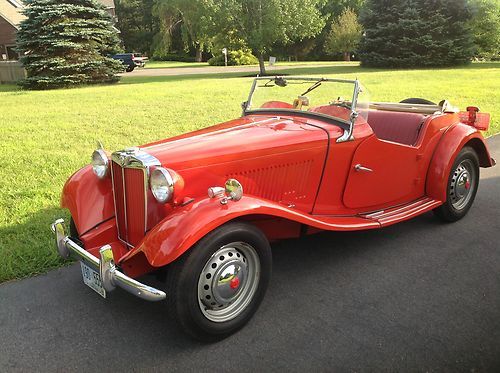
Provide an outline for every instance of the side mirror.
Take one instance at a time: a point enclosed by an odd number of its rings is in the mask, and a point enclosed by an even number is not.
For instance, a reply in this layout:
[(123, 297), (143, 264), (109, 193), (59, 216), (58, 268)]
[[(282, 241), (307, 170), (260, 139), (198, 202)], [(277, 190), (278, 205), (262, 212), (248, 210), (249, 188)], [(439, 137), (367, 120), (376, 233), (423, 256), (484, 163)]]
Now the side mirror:
[(228, 195), (228, 199), (230, 199), (234, 201), (238, 201), (242, 198), (243, 194), (243, 188), (240, 182), (235, 179), (230, 179), (226, 181), (225, 188), (226, 195)]

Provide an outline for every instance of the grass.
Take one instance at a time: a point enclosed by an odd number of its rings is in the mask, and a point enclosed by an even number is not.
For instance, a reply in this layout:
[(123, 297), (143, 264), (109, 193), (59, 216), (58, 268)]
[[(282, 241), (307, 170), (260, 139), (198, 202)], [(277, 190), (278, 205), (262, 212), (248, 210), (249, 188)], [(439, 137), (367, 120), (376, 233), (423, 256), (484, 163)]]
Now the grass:
[[(111, 150), (144, 143), (213, 124), (239, 116), (241, 102), (245, 100), (252, 80), (234, 74), (147, 77), (126, 77), (117, 85), (35, 92), (23, 91), (14, 86), (0, 86), (0, 146), (3, 156), (0, 178), (0, 282), (33, 275), (64, 264), (56, 255), (49, 226), (57, 217), (68, 215), (58, 207), (60, 194), (65, 181), (73, 172), (89, 162), (89, 158), (98, 138)], [(369, 88), (373, 101), (397, 101), (409, 97), (423, 97), (437, 102), (445, 97), (462, 109), (467, 105), (479, 105), (483, 111), (492, 113), (491, 134), (500, 131), (500, 63), (479, 63), (457, 69), (384, 70), (363, 69), (353, 64), (336, 64), (327, 67), (308, 66), (282, 71), (286, 74), (358, 78)]]

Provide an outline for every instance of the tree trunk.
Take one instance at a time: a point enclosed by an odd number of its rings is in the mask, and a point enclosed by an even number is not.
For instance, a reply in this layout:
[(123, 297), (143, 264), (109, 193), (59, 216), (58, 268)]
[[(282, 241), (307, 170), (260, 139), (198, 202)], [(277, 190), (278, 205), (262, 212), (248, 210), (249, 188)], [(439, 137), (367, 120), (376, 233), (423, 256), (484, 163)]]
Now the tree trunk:
[(350, 56), (350, 52), (348, 51), (346, 52), (344, 52), (344, 61), (348, 61), (347, 62), (351, 61)]
[(198, 62), (202, 62), (202, 49), (200, 45), (197, 45), (196, 48), (196, 54), (195, 61)]
[(264, 76), (266, 75), (266, 71), (264, 62), (264, 58), (263, 53), (259, 53), (258, 59), (259, 59), (260, 76)]

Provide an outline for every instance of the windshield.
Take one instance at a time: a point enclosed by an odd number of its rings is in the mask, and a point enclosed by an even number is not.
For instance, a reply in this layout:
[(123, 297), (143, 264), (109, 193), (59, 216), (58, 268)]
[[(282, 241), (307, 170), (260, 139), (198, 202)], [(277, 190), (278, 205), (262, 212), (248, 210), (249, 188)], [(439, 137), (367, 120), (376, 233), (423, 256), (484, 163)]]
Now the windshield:
[(367, 115), (366, 105), (367, 99), (363, 97), (363, 103), (358, 102), (358, 95), (362, 92), (366, 93), (356, 80), (346, 80), (319, 78), (279, 77), (261, 77), (255, 79), (248, 101), (244, 104), (245, 112), (285, 111), (310, 113), (334, 118), (344, 123), (350, 124), (353, 119), (352, 113), (361, 111), (360, 115)]

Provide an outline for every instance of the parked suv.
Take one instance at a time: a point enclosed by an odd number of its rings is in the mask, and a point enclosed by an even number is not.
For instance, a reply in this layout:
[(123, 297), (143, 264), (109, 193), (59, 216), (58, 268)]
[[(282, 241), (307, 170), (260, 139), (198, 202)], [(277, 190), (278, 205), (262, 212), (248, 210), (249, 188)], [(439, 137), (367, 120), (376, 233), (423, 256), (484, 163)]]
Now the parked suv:
[(125, 53), (121, 54), (117, 54), (110, 57), (116, 60), (119, 60), (125, 68), (126, 72), (132, 72), (138, 64), (135, 60), (135, 57), (133, 53)]

